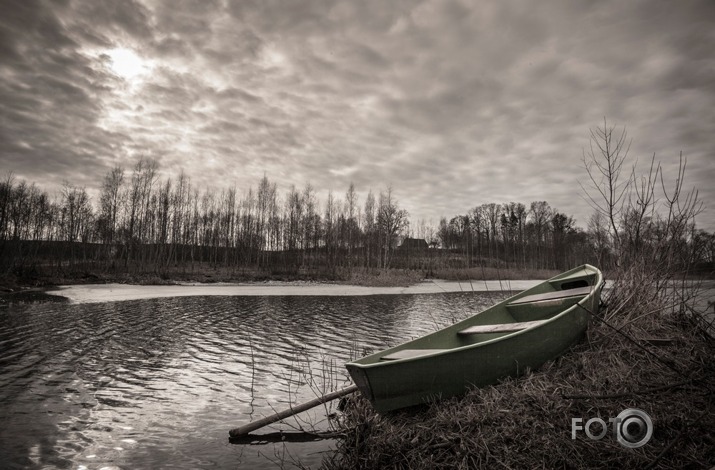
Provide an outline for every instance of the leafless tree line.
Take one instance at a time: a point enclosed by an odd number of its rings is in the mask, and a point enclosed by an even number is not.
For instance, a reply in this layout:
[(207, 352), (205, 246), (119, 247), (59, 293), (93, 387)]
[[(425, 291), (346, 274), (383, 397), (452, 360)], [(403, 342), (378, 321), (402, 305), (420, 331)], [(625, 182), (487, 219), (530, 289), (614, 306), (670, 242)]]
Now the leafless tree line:
[(625, 127), (619, 130), (604, 119), (603, 127), (591, 129), (590, 144), (583, 154), (583, 162), (587, 176), (587, 182), (581, 184), (587, 200), (594, 210), (588, 226), (600, 263), (608, 263), (626, 269), (633, 266), (645, 265), (649, 272), (669, 273), (664, 277), (690, 272), (698, 267), (707, 266), (712, 270), (715, 253), (715, 234), (696, 229), (696, 218), (702, 210), (703, 204), (696, 189), (685, 191), (685, 179), (687, 160), (680, 155), (675, 181), (667, 181), (660, 163), (653, 154), (643, 174), (638, 171), (636, 162), (631, 163), (629, 156), (630, 142)]
[(715, 256), (715, 234), (698, 230), (695, 221), (702, 208), (697, 191), (686, 192), (684, 188), (686, 161), (681, 154), (676, 179), (670, 186), (654, 154), (645, 173), (639, 174), (634, 163), (628, 168), (630, 143), (625, 128), (618, 131), (604, 120), (603, 126), (591, 130), (589, 146), (583, 153), (583, 163), (587, 174), (586, 183), (581, 183), (583, 194), (594, 210), (585, 230), (577, 226), (572, 217), (553, 208), (545, 201), (534, 201), (529, 206), (516, 202), (505, 204), (488, 203), (477, 206), (465, 214), (441, 220), (433, 242), (463, 256), (457, 260), (461, 263), (513, 267), (528, 269), (564, 269), (587, 261), (608, 270), (644, 264), (651, 270), (663, 273), (712, 273)]
[(513, 267), (524, 269), (560, 269), (588, 261), (593, 258), (592, 247), (588, 233), (577, 227), (573, 218), (552, 208), (546, 201), (533, 201), (527, 210), (526, 204), (515, 202), (504, 204), (489, 203), (476, 206), (466, 214), (454, 217), (448, 222), (443, 217), (440, 221), (437, 237), (441, 245), (456, 253), (462, 253), (469, 267), (483, 265)]
[(59, 197), (54, 199), (35, 185), (7, 176), (0, 184), (0, 263), (5, 272), (44, 268), (88, 267), (114, 270), (162, 272), (178, 268), (192, 269), (199, 263), (235, 269), (296, 273), (299, 269), (334, 271), (341, 267), (390, 268), (396, 246), (408, 226), (408, 213), (399, 207), (390, 187), (376, 195), (370, 190), (363, 205), (359, 206), (356, 188), (351, 184), (342, 200), (330, 192), (326, 202), (321, 205), (310, 183), (301, 189), (293, 187), (281, 198), (274, 183), (265, 176), (254, 186), (241, 195), (235, 188), (216, 191), (212, 189), (199, 190), (183, 172), (176, 178), (159, 179), (157, 163), (153, 160), (141, 159), (129, 173), (117, 166), (104, 177), (96, 207), (91, 203), (87, 190), (65, 183)]
[[(681, 158), (680, 171), (674, 185), (669, 187), (654, 157), (645, 176), (636, 176), (635, 166), (626, 177), (625, 166), (629, 146), (625, 130), (618, 133), (604, 121), (604, 127), (591, 131), (591, 144), (583, 157), (588, 181), (582, 188), (594, 211), (585, 230), (575, 225), (574, 218), (551, 207), (546, 201), (481, 204), (436, 226), (422, 220), (411, 225), (407, 211), (400, 208), (390, 187), (375, 195), (371, 190), (361, 204), (352, 183), (342, 198), (330, 192), (322, 204), (310, 184), (281, 193), (265, 175), (256, 185), (241, 193), (236, 189), (199, 189), (183, 171), (177, 178), (159, 179), (157, 162), (141, 158), (129, 172), (117, 166), (105, 175), (95, 205), (85, 189), (66, 183), (55, 199), (34, 185), (9, 175), (0, 182), (0, 267), (4, 273), (55, 272), (70, 269), (163, 273), (206, 265), (248, 272), (298, 273), (307, 272), (334, 273), (343, 268), (512, 267), (528, 269), (564, 269), (587, 261), (607, 269), (645, 259), (660, 269), (691, 269), (705, 266), (712, 270), (715, 253), (715, 235), (696, 229), (695, 217), (702, 207), (695, 191), (684, 193), (685, 160)], [(407, 251), (397, 248), (405, 237), (426, 240), (429, 249)]]

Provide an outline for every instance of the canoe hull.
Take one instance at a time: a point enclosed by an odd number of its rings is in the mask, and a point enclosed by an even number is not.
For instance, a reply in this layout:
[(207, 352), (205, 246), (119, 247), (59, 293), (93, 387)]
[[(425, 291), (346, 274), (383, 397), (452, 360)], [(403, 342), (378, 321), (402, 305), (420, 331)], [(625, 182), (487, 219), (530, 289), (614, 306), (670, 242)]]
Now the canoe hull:
[[(460, 395), (471, 387), (478, 387), (496, 383), (501, 378), (519, 375), (561, 355), (584, 336), (590, 319), (590, 312), (595, 312), (598, 307), (602, 279), (599, 274), (593, 292), (577, 303), (566, 307), (539, 326), (521, 331), (488, 337), (483, 341), (409, 359), (389, 361), (371, 359), (347, 363), (346, 367), (362, 393), (373, 405), (379, 413)], [(454, 329), (449, 327), (443, 332), (434, 333), (426, 338), (434, 343), (447, 340), (442, 338), (455, 334)], [(409, 347), (418, 340), (393, 348), (389, 351)], [(503, 308), (513, 297), (492, 308)], [(458, 329), (469, 324), (469, 319), (458, 324)], [(419, 345), (423, 348), (424, 338)]]

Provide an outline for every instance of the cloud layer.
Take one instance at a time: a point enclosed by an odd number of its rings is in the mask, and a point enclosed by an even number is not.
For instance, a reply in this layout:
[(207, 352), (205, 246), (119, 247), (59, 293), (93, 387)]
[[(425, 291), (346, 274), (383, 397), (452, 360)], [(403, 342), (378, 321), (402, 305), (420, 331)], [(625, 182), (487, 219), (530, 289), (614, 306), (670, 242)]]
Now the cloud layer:
[[(645, 163), (656, 152), (668, 177), (674, 178), (680, 151), (688, 160), (688, 185), (696, 185), (706, 206), (715, 203), (715, 140), (712, 136), (715, 120), (715, 6), (711, 1), (543, 2), (526, 8), (523, 2), (397, 1), (321, 1), (91, 0), (3, 1), (0, 23), (0, 163), (2, 169), (51, 189), (65, 180), (94, 189), (114, 164), (130, 168), (141, 155), (157, 158), (164, 176), (177, 175), (181, 168), (200, 186), (249, 188), (265, 174), (283, 189), (308, 183), (320, 190), (343, 194), (352, 180), (360, 194), (393, 186), (395, 196), (415, 220), (454, 216), (482, 203), (545, 200), (585, 224), (591, 210), (579, 196), (578, 181), (586, 178), (581, 162), (582, 149), (588, 145), (589, 129), (608, 121), (627, 128), (632, 141), (631, 157)], [(714, 210), (709, 207), (699, 219), (700, 227), (715, 231)]]

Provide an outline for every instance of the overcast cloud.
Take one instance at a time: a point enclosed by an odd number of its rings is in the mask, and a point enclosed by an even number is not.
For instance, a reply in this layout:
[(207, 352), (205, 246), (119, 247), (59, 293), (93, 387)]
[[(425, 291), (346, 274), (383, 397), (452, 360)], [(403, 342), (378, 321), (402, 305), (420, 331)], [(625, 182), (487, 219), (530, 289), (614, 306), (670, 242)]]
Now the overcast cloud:
[(674, 178), (680, 151), (688, 161), (687, 186), (697, 186), (707, 209), (699, 218), (699, 227), (715, 231), (715, 7), (713, 1), (406, 1), (52, 0), (0, 0), (0, 169), (54, 191), (64, 180), (96, 191), (104, 175), (117, 163), (129, 170), (141, 155), (157, 159), (164, 178), (184, 170), (199, 187), (248, 189), (265, 174), (284, 191), (307, 184), (342, 196), (352, 180), (363, 202), (368, 189), (378, 192), (389, 185), (413, 221), (458, 215), (481, 203), (545, 200), (585, 227), (591, 209), (580, 197), (578, 181), (586, 178), (581, 162), (582, 149), (588, 145), (589, 130), (607, 121), (626, 128), (633, 141), (631, 156), (644, 163), (655, 153), (669, 177)]

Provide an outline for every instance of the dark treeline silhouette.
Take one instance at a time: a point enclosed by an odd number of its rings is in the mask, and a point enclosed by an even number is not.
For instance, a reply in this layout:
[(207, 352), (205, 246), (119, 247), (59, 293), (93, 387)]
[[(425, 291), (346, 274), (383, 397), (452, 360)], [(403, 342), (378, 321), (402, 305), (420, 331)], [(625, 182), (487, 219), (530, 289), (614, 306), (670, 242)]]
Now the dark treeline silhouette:
[(472, 263), (479, 265), (501, 263), (505, 266), (526, 269), (560, 269), (596, 259), (589, 235), (576, 226), (573, 218), (552, 208), (546, 201), (534, 201), (528, 207), (521, 203), (512, 202), (505, 204), (487, 203), (475, 207), (466, 214), (454, 217), (448, 222), (445, 218), (440, 221), (438, 236), (441, 246), (456, 254), (463, 254), (461, 258), (469, 263), (468, 267), (473, 267)]
[[(331, 192), (321, 204), (309, 183), (302, 189), (292, 187), (281, 196), (276, 186), (265, 175), (257, 184), (240, 194), (236, 189), (205, 189), (200, 191), (185, 174), (160, 181), (154, 160), (141, 159), (130, 172), (115, 167), (104, 177), (97, 202), (93, 203), (85, 189), (66, 183), (54, 199), (34, 184), (17, 180), (10, 174), (0, 184), (0, 266), (3, 274), (21, 278), (97, 272), (110, 273), (154, 273), (162, 276), (177, 272), (191, 272), (202, 267), (223, 268), (229, 272), (250, 276), (258, 273), (334, 277), (357, 268), (370, 269), (400, 268), (424, 270), (426, 275), (445, 268), (563, 269), (589, 261), (606, 269), (619, 261), (619, 240), (609, 229), (611, 225), (604, 215), (596, 211), (586, 230), (576, 226), (574, 218), (551, 207), (546, 201), (480, 204), (463, 215), (441, 219), (437, 227), (423, 221), (411, 225), (406, 211), (400, 208), (390, 187), (376, 195), (371, 190), (361, 203), (352, 183), (342, 199)], [(712, 265), (715, 245), (713, 234), (696, 230), (694, 223), (689, 221), (677, 232), (667, 234), (678, 238), (678, 256), (698, 265)], [(641, 246), (654, 246), (663, 234), (659, 227), (672, 232), (672, 225), (652, 220), (643, 231), (632, 233), (633, 224), (625, 223), (616, 233)], [(625, 222), (639, 214), (625, 213)]]

